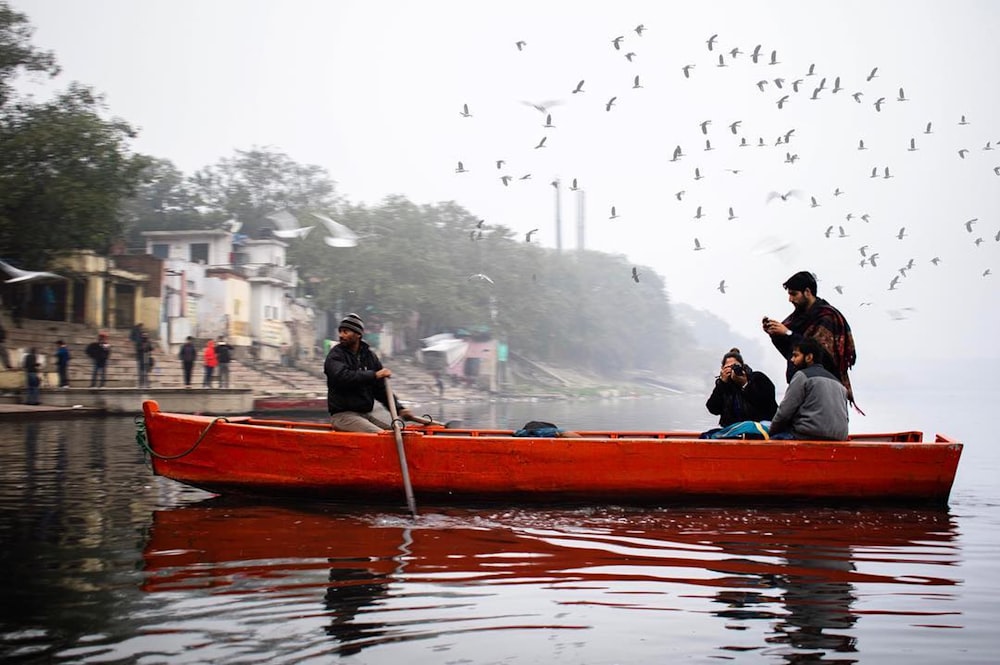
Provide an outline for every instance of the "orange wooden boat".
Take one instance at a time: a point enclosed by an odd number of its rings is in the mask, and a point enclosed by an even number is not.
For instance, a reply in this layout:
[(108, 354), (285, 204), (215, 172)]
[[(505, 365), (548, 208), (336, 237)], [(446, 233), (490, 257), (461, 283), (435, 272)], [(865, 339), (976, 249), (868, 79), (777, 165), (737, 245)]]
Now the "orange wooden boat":
[[(426, 428), (404, 429), (402, 436), (409, 474), (416, 501), (451, 504), (482, 503), (613, 503), (631, 505), (735, 499), (886, 502), (947, 504), (963, 445), (941, 434), (927, 442), (919, 431), (852, 435), (848, 441), (700, 440), (695, 432), (580, 431), (572, 438), (515, 437), (511, 430)], [(150, 457), (154, 473), (210, 492), (299, 496), (368, 503), (399, 503), (404, 495), (403, 476), (393, 432), (375, 434), (335, 432), (326, 424), (238, 417), (215, 417), (161, 412), (156, 401), (144, 401), (144, 436), (137, 437)]]

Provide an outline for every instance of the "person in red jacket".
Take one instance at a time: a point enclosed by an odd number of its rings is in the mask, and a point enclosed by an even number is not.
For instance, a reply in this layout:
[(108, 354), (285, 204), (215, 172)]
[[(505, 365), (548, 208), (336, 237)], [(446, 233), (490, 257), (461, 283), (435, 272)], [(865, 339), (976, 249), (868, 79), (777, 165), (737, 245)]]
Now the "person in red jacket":
[(215, 348), (215, 341), (210, 339), (206, 342), (206, 346), (204, 352), (204, 371), (203, 388), (208, 388), (212, 387), (212, 380), (215, 368), (218, 364), (218, 360)]

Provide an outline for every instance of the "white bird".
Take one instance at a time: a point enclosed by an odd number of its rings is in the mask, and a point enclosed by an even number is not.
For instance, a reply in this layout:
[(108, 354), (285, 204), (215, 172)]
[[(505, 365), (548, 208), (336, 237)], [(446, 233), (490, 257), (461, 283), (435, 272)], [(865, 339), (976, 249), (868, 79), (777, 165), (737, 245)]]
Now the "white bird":
[(698, 238), (694, 238), (694, 250), (697, 251), (703, 250), (704, 248), (701, 244)]
[(537, 149), (545, 147), (545, 143), (547, 139), (547, 137), (542, 137), (542, 138), (539, 142), (534, 148)]
[(455, 170), (456, 173), (466, 173), (469, 171), (468, 170), (464, 168), (464, 165), (462, 161), (458, 161), (457, 166)]
[(719, 282), (719, 284), (717, 288), (722, 294), (725, 294), (726, 290), (725, 280), (724, 279)]
[(0, 268), (11, 277), (5, 280), (4, 283), (11, 284), (31, 282), (43, 282), (48, 281), (63, 280), (67, 278), (51, 272), (43, 271), (30, 271), (17, 268), (1, 260), (0, 261)]
[(901, 227), (898, 232), (896, 237), (901, 240), (902, 239), (906, 236), (905, 229), (905, 227)]
[(469, 276), (468, 279), (469, 281), (478, 280), (487, 282), (492, 285), (494, 282), (489, 276), (483, 273), (477, 273)]
[(620, 216), (618, 216), (616, 210), (616, 206), (611, 206), (611, 214), (609, 218), (610, 219), (616, 219)]
[(463, 104), (463, 110), (459, 113), (463, 117), (472, 117), (472, 115), (469, 110), (468, 104), (466, 103), (467, 104)]
[(236, 233), (240, 231), (243, 225), (243, 223), (239, 221), (234, 217), (223, 224), (222, 228), (232, 233)]
[(274, 223), (278, 230), (288, 231), (292, 231), (300, 227), (299, 220), (286, 209), (282, 209), (265, 217)]
[(353, 231), (346, 226), (322, 214), (313, 212), (311, 214), (322, 222), (329, 234), (324, 237), (324, 242), (331, 247), (353, 247), (358, 244), (359, 236)]
[(790, 197), (799, 197), (799, 190), (789, 190), (783, 194), (779, 192), (775, 191), (771, 191), (767, 196), (766, 202), (769, 202), (775, 198), (779, 198), (783, 201), (788, 201)]
[(273, 233), (276, 237), (284, 239), (305, 238), (315, 226), (307, 226), (291, 230), (274, 230)]
[(729, 207), (728, 211), (729, 215), (728, 216), (728, 220), (731, 221), (737, 219), (737, 217), (734, 213), (734, 211), (733, 207)]

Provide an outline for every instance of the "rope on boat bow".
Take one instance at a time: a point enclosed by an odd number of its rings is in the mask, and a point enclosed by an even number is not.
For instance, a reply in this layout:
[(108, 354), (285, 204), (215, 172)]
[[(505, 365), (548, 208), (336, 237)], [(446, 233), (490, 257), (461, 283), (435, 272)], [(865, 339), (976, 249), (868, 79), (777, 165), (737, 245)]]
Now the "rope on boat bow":
[(141, 415), (137, 415), (134, 420), (137, 429), (136, 436), (136, 443), (145, 454), (147, 465), (152, 457), (164, 460), (174, 460), (185, 456), (193, 452), (201, 443), (215, 424), (219, 422), (230, 422), (226, 417), (217, 417), (212, 420), (201, 433), (198, 438), (188, 450), (176, 455), (168, 456), (160, 454), (153, 450), (149, 443), (145, 423), (145, 418)]

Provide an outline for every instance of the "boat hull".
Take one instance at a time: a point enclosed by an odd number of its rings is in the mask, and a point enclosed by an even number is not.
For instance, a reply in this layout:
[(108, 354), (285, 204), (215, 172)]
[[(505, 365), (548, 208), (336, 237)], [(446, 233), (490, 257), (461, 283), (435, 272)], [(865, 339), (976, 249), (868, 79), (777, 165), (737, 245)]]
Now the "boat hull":
[[(587, 503), (650, 504), (737, 499), (887, 502), (947, 504), (963, 445), (943, 436), (924, 442), (920, 432), (856, 435), (849, 441), (701, 440), (695, 432), (580, 432), (573, 438), (515, 438), (509, 430), (460, 430), (429, 428), (402, 432), (411, 483), (418, 501), (451, 504), (480, 503)], [(308, 496), (322, 499), (371, 503), (400, 503), (403, 499), (403, 480), (393, 433), (372, 434), (335, 432), (326, 424), (244, 418), (221, 418), (163, 413), (153, 400), (142, 405), (154, 473), (213, 492)]]

